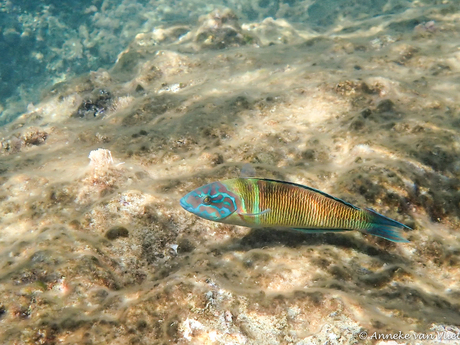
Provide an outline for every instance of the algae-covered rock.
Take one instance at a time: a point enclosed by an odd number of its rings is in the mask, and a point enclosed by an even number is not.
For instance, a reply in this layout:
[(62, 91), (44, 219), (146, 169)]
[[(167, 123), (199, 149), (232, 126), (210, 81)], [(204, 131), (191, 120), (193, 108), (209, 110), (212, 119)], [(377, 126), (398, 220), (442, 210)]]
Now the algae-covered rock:
[[(55, 85), (46, 95), (12, 123), (0, 129), (0, 209), (2, 225), (0, 235), (0, 341), (6, 344), (102, 343), (165, 344), (330, 344), (375, 343), (372, 334), (404, 333), (415, 339), (416, 334), (458, 330), (460, 323), (459, 303), (458, 232), (460, 215), (459, 122), (456, 38), (457, 21), (441, 16), (439, 6), (430, 10), (440, 28), (420, 36), (422, 3), (400, 16), (392, 17), (393, 3), (385, 5), (386, 16), (360, 20), (361, 26), (346, 21), (356, 15), (345, 11), (341, 1), (329, 12), (326, 2), (268, 3), (261, 1), (233, 10), (214, 10), (200, 19), (160, 25), (155, 19), (172, 12), (161, 5), (165, 12), (145, 13), (145, 25), (121, 51), (113, 65)], [(211, 222), (186, 213), (178, 202), (185, 193), (210, 182), (238, 177), (247, 162), (253, 163), (250, 176), (285, 180), (310, 186), (362, 207), (367, 207), (413, 228), (404, 232), (410, 243), (395, 243), (356, 231), (344, 233), (306, 233), (276, 229), (252, 229)], [(308, 12), (314, 24), (331, 23), (340, 12), (340, 27), (315, 33), (287, 19), (276, 18), (276, 14), (298, 11), (298, 19)], [(79, 31), (85, 40), (64, 46), (67, 59), (80, 59), (98, 40), (82, 27)], [(274, 17), (250, 24), (239, 12), (259, 7)], [(86, 10), (102, 25), (115, 25), (95, 3)], [(134, 12), (139, 4), (124, 4), (123, 11)], [(59, 22), (51, 20), (49, 29), (59, 28)], [(106, 2), (104, 9), (112, 14), (113, 5)], [(181, 3), (184, 8), (193, 9), (193, 3)], [(349, 8), (363, 9), (364, 1)]]
[(116, 226), (111, 228), (105, 233), (106, 238), (107, 238), (110, 240), (114, 240), (121, 237), (128, 237), (129, 233), (129, 231), (124, 227), (120, 226)]
[(209, 14), (200, 18), (200, 26), (195, 34), (194, 40), (201, 48), (220, 49), (231, 47), (238, 47), (249, 43), (253, 43), (255, 39), (249, 32), (243, 33), (237, 17), (235, 13), (229, 9), (225, 9), (223, 10), (216, 10)]

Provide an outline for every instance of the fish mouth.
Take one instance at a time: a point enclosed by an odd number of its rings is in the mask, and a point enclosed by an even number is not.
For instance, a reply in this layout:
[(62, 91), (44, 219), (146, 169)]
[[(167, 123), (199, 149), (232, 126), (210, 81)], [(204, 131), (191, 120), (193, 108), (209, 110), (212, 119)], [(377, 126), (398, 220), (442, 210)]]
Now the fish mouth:
[(180, 199), (180, 204), (182, 207), (183, 208), (188, 211), (190, 208), (190, 207), (185, 200), (185, 197), (184, 197)]

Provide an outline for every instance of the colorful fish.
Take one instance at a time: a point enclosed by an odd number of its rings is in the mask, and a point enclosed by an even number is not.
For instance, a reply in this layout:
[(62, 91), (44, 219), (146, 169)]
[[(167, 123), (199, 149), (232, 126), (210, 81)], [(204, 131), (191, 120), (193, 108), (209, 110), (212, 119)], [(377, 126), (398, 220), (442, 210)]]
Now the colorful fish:
[(180, 201), (181, 206), (186, 210), (202, 218), (218, 222), (249, 227), (288, 228), (309, 233), (322, 232), (335, 232), (356, 230), (384, 238), (394, 242), (409, 242), (401, 235), (401, 230), (409, 227), (392, 219), (386, 217), (370, 209), (361, 209), (351, 204), (316, 189), (298, 184), (268, 179), (250, 178), (235, 178), (202, 186), (185, 195)]

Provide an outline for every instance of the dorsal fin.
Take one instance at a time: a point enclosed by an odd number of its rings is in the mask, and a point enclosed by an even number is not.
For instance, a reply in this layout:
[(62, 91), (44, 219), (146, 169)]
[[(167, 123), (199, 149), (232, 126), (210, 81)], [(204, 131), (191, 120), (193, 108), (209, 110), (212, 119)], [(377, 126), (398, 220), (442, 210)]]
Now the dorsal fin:
[(326, 193), (317, 189), (303, 185), (295, 183), (277, 180), (272, 179), (268, 179), (260, 178), (262, 179), (257, 179), (260, 180), (270, 182), (275, 182), (279, 183), (286, 184), (302, 188), (318, 193), (326, 197), (334, 200), (343, 204), (356, 210), (360, 210), (360, 208), (355, 206), (354, 205), (343, 200)]
[(253, 178), (256, 176), (256, 172), (254, 166), (250, 163), (246, 163), (241, 167), (240, 176), (243, 178)]

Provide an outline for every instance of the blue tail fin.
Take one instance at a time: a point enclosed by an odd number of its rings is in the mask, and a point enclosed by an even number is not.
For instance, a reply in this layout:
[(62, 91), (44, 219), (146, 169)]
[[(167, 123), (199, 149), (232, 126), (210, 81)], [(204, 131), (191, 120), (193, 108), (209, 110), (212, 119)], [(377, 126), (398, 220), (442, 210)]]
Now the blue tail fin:
[(370, 218), (371, 224), (368, 228), (361, 230), (365, 233), (371, 234), (395, 242), (410, 242), (402, 236), (402, 229), (412, 229), (405, 225), (394, 220), (384, 216), (378, 213), (371, 209), (366, 209), (363, 211), (369, 214)]

